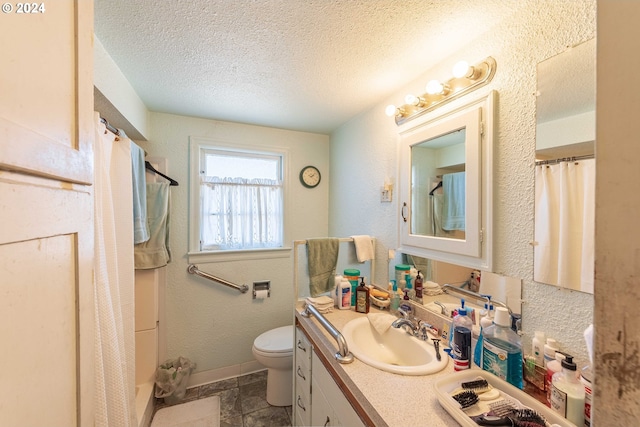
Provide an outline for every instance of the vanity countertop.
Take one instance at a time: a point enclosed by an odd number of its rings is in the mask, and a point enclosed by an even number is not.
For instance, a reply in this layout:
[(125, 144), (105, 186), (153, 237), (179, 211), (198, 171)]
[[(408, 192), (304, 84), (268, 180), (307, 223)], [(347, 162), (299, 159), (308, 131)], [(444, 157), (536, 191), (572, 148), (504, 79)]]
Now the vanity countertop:
[[(459, 425), (438, 402), (433, 386), (436, 380), (454, 372), (453, 363), (449, 362), (445, 369), (436, 374), (424, 376), (406, 376), (385, 372), (369, 366), (356, 358), (351, 364), (341, 364), (333, 358), (337, 350), (336, 342), (314, 317), (306, 318), (301, 315), (302, 306), (297, 306), (296, 311), (296, 322), (307, 334), (313, 343), (316, 350), (329, 366), (328, 369), (345, 395), (356, 401), (360, 408), (355, 408), (361, 415), (367, 417), (366, 424), (378, 426), (400, 426), (405, 427), (414, 426), (447, 427)], [(334, 310), (323, 315), (340, 331), (348, 321), (365, 315), (351, 310)], [(442, 357), (447, 357), (445, 352)]]

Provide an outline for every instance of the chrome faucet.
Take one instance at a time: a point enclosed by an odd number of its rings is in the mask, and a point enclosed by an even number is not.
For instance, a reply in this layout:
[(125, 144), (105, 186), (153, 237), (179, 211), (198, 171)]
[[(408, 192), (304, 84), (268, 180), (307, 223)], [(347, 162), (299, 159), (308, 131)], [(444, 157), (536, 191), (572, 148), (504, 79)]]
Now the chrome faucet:
[(422, 320), (416, 318), (412, 319), (409, 316), (404, 310), (399, 309), (398, 311), (402, 317), (394, 321), (391, 326), (395, 328), (404, 328), (406, 332), (413, 336), (426, 341), (429, 339), (428, 333), (432, 334), (436, 337), (438, 337), (438, 330), (428, 323)]
[(447, 311), (446, 306), (442, 303), (438, 301), (434, 301), (433, 303), (441, 307), (441, 314), (443, 315), (447, 315)]

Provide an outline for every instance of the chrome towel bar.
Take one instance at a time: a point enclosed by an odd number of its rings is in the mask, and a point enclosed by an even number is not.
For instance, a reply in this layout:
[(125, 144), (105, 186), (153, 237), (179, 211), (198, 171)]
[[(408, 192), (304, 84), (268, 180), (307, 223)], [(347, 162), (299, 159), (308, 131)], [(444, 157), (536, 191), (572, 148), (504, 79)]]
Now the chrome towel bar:
[(197, 275), (219, 283), (232, 288), (236, 289), (242, 293), (248, 292), (249, 288), (246, 284), (238, 285), (218, 277), (209, 274), (198, 269), (196, 265), (190, 264), (187, 269), (188, 273)]

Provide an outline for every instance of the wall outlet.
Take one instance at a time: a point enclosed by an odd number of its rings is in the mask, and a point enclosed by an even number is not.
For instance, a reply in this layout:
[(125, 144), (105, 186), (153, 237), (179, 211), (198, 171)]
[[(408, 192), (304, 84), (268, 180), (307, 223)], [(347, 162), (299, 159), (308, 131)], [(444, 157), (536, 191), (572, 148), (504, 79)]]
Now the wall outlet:
[(381, 202), (391, 202), (392, 200), (392, 190), (383, 187), (381, 191)]

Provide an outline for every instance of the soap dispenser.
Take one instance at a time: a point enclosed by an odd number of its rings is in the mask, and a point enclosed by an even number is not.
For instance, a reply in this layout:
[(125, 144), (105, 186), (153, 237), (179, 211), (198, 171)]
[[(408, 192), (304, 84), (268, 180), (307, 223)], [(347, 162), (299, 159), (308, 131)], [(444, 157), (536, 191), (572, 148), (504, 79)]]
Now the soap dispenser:
[(551, 408), (563, 416), (576, 425), (581, 425), (584, 421), (585, 388), (576, 375), (577, 367), (573, 360), (572, 356), (566, 355), (565, 359), (561, 361), (562, 371), (554, 374), (552, 379), (551, 402)]
[(356, 290), (356, 300), (355, 311), (359, 313), (368, 313), (370, 308), (369, 288), (366, 285), (364, 281), (364, 277), (360, 277), (361, 281), (359, 285)]

